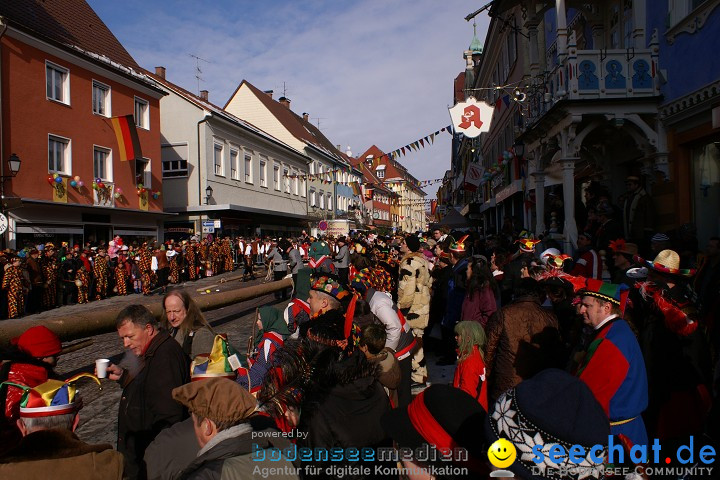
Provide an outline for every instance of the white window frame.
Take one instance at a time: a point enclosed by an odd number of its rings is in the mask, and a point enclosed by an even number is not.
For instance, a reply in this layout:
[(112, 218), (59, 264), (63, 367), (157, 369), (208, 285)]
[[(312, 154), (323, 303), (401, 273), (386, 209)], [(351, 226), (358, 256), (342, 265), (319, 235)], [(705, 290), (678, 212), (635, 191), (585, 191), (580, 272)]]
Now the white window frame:
[[(139, 97), (135, 96), (134, 99), (134, 115), (135, 123), (136, 127), (146, 130), (150, 130), (150, 118), (149, 114), (150, 110), (149, 105), (149, 101)], [(142, 118), (138, 119), (137, 108), (139, 104), (145, 107), (140, 116)]]
[(280, 165), (277, 163), (273, 163), (273, 179), (274, 187), (275, 191), (281, 191), (280, 172)]
[(65, 148), (63, 152), (63, 169), (54, 169), (50, 168), (50, 157), (48, 156), (48, 172), (51, 173), (57, 173), (63, 175), (72, 175), (72, 150), (71, 139), (57, 135), (52, 134), (48, 134), (48, 154), (49, 156), (50, 143), (51, 141), (60, 143), (65, 145)]
[(268, 161), (267, 157), (260, 155), (260, 166), (259, 170), (260, 174), (260, 186), (268, 189), (267, 178), (267, 167)]
[[(111, 117), (111, 95), (112, 91), (110, 86), (93, 79), (92, 82), (92, 108), (93, 114), (105, 117)], [(96, 95), (96, 91), (101, 91), (105, 93), (102, 102), (98, 102)]]
[(301, 197), (305, 198), (306, 197), (307, 185), (307, 181), (305, 176), (304, 175), (301, 179), (301, 188), (300, 193)]
[[(178, 143), (174, 144), (161, 144), (161, 158), (162, 178), (180, 178), (187, 177), (189, 174), (188, 162), (187, 158), (189, 152), (187, 143)], [(162, 153), (166, 148), (175, 149), (175, 147), (182, 147), (185, 146), (185, 157), (178, 160), (165, 160), (162, 157)], [(185, 166), (183, 169), (181, 161), (184, 162)]]
[(311, 207), (316, 207), (317, 203), (316, 198), (316, 192), (315, 190), (311, 188), (309, 192), (310, 192), (310, 196), (309, 201)]
[[(46, 60), (45, 63), (45, 78), (46, 76), (45, 89), (46, 99), (67, 105), (70, 105), (70, 70), (67, 68)], [(61, 85), (62, 98), (56, 98), (48, 94), (49, 81), (48, 74), (49, 68), (62, 74), (61, 80), (62, 86)], [(52, 81), (54, 85), (55, 77), (53, 74)], [(52, 88), (52, 93), (55, 94), (55, 88)]]
[(245, 183), (253, 184), (253, 156), (251, 152), (245, 150), (244, 155), (244, 165)]
[(314, 175), (315, 173), (315, 163), (314, 161), (310, 163), (310, 175)]
[(285, 193), (290, 194), (291, 192), (290, 177), (289, 179), (290, 172), (288, 168), (287, 167), (283, 167), (283, 178), (285, 190)]
[(146, 162), (147, 167), (143, 173), (144, 177), (142, 183), (145, 188), (151, 189), (152, 185), (152, 166), (151, 159), (143, 156), (142, 161)]
[(299, 173), (296, 169), (292, 169), (293, 181), (293, 194), (296, 196), (300, 195), (299, 194)]
[(240, 180), (239, 169), (239, 149), (237, 148), (230, 147), (229, 158), (231, 177), (232, 180)]
[[(100, 178), (105, 182), (113, 182), (113, 162), (112, 149), (110, 148), (98, 145), (93, 145), (93, 178)], [(106, 175), (102, 176), (98, 175), (95, 166), (96, 152), (102, 152), (106, 154), (105, 163), (105, 171)]]
[(383, 169), (377, 169), (376, 171), (376, 175), (378, 179), (384, 179), (385, 177), (385, 170)]
[(324, 209), (325, 207), (325, 194), (322, 190), (318, 192), (319, 207), (320, 209)]
[(331, 192), (327, 193), (327, 210), (332, 211), (333, 209), (333, 196)]
[[(225, 167), (224, 148), (224, 144), (214, 141), (213, 144), (213, 169), (215, 176), (225, 177)], [(218, 161), (218, 151), (219, 153), (219, 164)]]
[(336, 203), (337, 207), (339, 210), (343, 210), (343, 204), (342, 199), (343, 197), (339, 194), (338, 193)]

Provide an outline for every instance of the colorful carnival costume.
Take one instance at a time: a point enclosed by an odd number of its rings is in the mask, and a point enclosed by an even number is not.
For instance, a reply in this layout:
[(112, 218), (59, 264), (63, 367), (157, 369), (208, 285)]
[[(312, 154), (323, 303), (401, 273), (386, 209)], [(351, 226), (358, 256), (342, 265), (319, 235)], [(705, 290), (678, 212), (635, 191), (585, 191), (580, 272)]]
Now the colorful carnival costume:
[(2, 284), (3, 289), (7, 290), (8, 310), (8, 318), (10, 319), (19, 317), (24, 314), (24, 305), (23, 280), (21, 267), (12, 264), (11, 266), (7, 267), (4, 274)]
[(109, 267), (107, 257), (103, 255), (97, 255), (94, 260), (93, 269), (93, 274), (95, 278), (95, 298), (99, 300), (104, 298), (107, 296)]
[(125, 261), (123, 260), (118, 262), (118, 264), (114, 269), (116, 289), (118, 295), (124, 296), (128, 294), (127, 287), (129, 277)]
[[(47, 309), (54, 308), (57, 303), (57, 290), (58, 264), (56, 258), (47, 251), (41, 263), (44, 285), (42, 302), (43, 308)], [(46, 244), (46, 250), (48, 247)]]
[(83, 267), (77, 272), (76, 276), (75, 283), (78, 289), (78, 304), (83, 304), (89, 302), (89, 295), (90, 281), (91, 277), (90, 272)]
[[(644, 359), (635, 335), (626, 321), (614, 313), (604, 320), (592, 333), (581, 359), (576, 375), (587, 384), (608, 416), (613, 436), (623, 435), (633, 444), (648, 445), (648, 438), (646, 429), (641, 415), (648, 405), (648, 383)], [(586, 288), (580, 291), (581, 297), (590, 296), (613, 303), (623, 309), (627, 296), (627, 286), (604, 283), (598, 280), (588, 279)]]

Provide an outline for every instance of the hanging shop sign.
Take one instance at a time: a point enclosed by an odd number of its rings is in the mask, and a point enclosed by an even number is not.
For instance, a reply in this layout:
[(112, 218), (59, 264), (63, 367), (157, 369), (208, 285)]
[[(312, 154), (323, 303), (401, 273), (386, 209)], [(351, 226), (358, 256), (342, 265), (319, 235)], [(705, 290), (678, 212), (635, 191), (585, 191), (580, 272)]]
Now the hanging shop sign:
[(469, 97), (466, 101), (458, 103), (448, 110), (450, 114), (455, 131), (463, 133), (467, 137), (474, 138), (485, 132), (489, 131), (494, 108), (486, 103), (478, 101), (473, 97)]

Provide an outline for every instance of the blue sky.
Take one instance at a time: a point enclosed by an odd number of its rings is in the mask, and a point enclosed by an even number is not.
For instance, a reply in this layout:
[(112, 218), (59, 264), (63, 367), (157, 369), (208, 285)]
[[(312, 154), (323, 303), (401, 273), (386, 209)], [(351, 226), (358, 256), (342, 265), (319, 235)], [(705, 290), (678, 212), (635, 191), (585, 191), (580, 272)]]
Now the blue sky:
[[(223, 106), (243, 78), (263, 90), (274, 89), (276, 99), (285, 91), (295, 113), (309, 112), (311, 119), (333, 143), (351, 147), (353, 154), (357, 156), (373, 144), (386, 151), (392, 151), (451, 124), (447, 108), (452, 106), (453, 79), (465, 68), (462, 54), (472, 40), (472, 25), (463, 18), (486, 3), (461, 0), (270, 1), (220, 0), (207, 1), (175, 0), (87, 0), (141, 66), (152, 71), (155, 66), (166, 66), (167, 79), (197, 94), (196, 62), (191, 53), (209, 61), (200, 63), (201, 75), (200, 89), (208, 90), (212, 103)], [(399, 159), (418, 180), (440, 178), (449, 167), (451, 135), (443, 134), (433, 145)], [(478, 18), (478, 36), (483, 42), (489, 18), (483, 13)], [(425, 188), (434, 197), (437, 185)]]

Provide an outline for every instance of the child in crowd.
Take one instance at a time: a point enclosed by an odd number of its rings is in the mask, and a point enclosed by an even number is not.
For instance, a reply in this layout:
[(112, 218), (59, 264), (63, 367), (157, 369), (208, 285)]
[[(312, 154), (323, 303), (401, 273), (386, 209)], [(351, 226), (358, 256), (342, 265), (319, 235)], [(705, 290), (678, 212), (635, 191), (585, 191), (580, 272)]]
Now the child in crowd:
[(368, 324), (361, 330), (361, 337), (359, 341), (359, 348), (370, 362), (379, 366), (377, 373), (378, 380), (385, 388), (393, 408), (398, 405), (397, 389), (400, 383), (401, 372), (399, 362), (395, 357), (392, 349), (384, 347), (386, 341), (387, 335), (384, 325), (380, 324)]
[(453, 386), (459, 388), (468, 393), (479, 402), (486, 411), (488, 407), (486, 373), (486, 369), (482, 353), (485, 347), (486, 337), (483, 327), (476, 321), (461, 321), (455, 327), (455, 336), (458, 346), (459, 361), (454, 375)]

